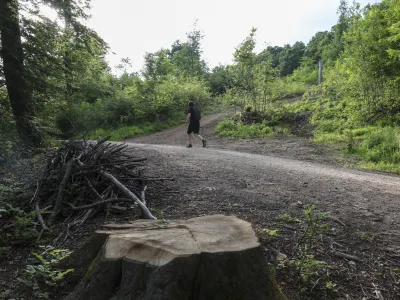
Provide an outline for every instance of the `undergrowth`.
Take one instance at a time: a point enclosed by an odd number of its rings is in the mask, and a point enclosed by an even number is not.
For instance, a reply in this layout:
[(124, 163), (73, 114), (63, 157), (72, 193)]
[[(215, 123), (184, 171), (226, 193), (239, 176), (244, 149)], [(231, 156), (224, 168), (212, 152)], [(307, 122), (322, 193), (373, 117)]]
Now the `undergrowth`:
[[(300, 226), (298, 238), (292, 253), (288, 256), (278, 253), (275, 268), (280, 274), (299, 287), (301, 296), (325, 295), (328, 300), (336, 291), (336, 285), (331, 278), (330, 273), (335, 267), (318, 258), (319, 251), (322, 245), (322, 241), (327, 237), (331, 229), (325, 222), (327, 214), (323, 213), (317, 211), (315, 206), (311, 205), (307, 205), (304, 209), (302, 218), (295, 218), (286, 213), (278, 217), (278, 221), (291, 224), (296, 223)], [(270, 236), (269, 231), (263, 231)]]
[(34, 296), (39, 299), (51, 299), (51, 288), (53, 287), (68, 274), (74, 271), (74, 269), (61, 270), (57, 268), (58, 263), (67, 257), (71, 254), (71, 251), (67, 249), (55, 249), (49, 246), (39, 246), (40, 253), (33, 252), (34, 260), (32, 263), (27, 265), (22, 276), (17, 279), (19, 281), (28, 287), (32, 289)]
[(363, 168), (389, 172), (400, 174), (400, 119), (396, 116), (373, 121), (363, 118), (359, 107), (353, 101), (320, 95), (313, 95), (310, 91), (301, 100), (290, 103), (280, 101), (270, 104), (262, 113), (258, 113), (259, 119), (257, 124), (246, 125), (239, 121), (240, 117), (225, 120), (216, 126), (216, 132), (221, 136), (237, 138), (264, 137), (278, 135), (295, 135), (309, 138), (314, 142), (328, 145), (330, 148), (339, 150), (348, 155), (354, 156), (360, 159), (356, 166)]
[(182, 124), (184, 120), (180, 119), (178, 120), (169, 120), (165, 122), (152, 123), (148, 122), (140, 125), (136, 125), (124, 126), (117, 128), (98, 128), (88, 135), (87, 139), (101, 139), (107, 136), (111, 136), (110, 141), (122, 141), (129, 138), (137, 136), (142, 135), (150, 134), (156, 132), (175, 126)]
[(233, 120), (227, 119), (218, 124), (214, 130), (221, 136), (225, 137), (238, 138), (242, 138), (261, 137), (272, 136), (273, 132), (272, 128), (264, 124), (265, 123), (247, 125), (239, 121), (237, 122)]

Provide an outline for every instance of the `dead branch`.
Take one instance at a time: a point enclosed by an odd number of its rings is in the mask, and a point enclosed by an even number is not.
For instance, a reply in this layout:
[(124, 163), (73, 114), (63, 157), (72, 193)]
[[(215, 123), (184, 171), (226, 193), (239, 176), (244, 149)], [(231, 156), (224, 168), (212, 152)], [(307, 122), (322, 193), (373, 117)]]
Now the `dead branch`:
[(64, 176), (59, 189), (58, 194), (53, 213), (52, 214), (50, 217), (50, 221), (54, 219), (54, 217), (58, 214), (63, 198), (64, 191), (68, 181), (71, 175), (72, 169), (73, 161), (74, 160), (70, 159), (67, 164)]
[(82, 210), (89, 209), (104, 205), (112, 203), (125, 202), (134, 203), (136, 202), (129, 198), (112, 198), (114, 199), (109, 199), (91, 204), (77, 207), (70, 203), (64, 203), (67, 205), (72, 209), (75, 210)]
[(146, 206), (143, 204), (141, 200), (128, 189), (122, 184), (112, 175), (104, 171), (100, 171), (100, 174), (107, 178), (112, 182), (127, 196), (134, 200), (139, 206), (140, 207), (145, 218), (152, 219), (157, 219), (157, 218), (153, 216)]
[(332, 216), (328, 216), (328, 220), (329, 219), (345, 227), (346, 227), (346, 224), (341, 221), (341, 220), (337, 218)]
[(347, 254), (340, 252), (336, 251), (332, 251), (332, 255), (336, 257), (343, 258), (354, 261), (360, 262), (362, 261), (359, 257), (352, 255)]
[(98, 198), (98, 199), (102, 200), (103, 199), (102, 197), (93, 186), (93, 185), (90, 180), (86, 175), (85, 178), (90, 188), (93, 192)]
[(41, 225), (43, 230), (47, 230), (49, 229), (46, 225), (41, 214), (41, 212), (38, 201), (36, 201), (35, 204), (35, 208), (38, 220)]
[[(86, 221), (98, 211), (103, 210), (107, 206), (107, 211), (121, 212), (125, 211), (134, 204), (140, 207), (143, 218), (156, 219), (147, 207), (150, 193), (146, 195), (152, 183), (160, 186), (164, 186), (163, 182), (175, 180), (173, 178), (151, 177), (145, 175), (145, 162), (148, 158), (135, 156), (135, 152), (131, 149), (127, 149), (128, 144), (108, 143), (104, 139), (96, 143), (88, 141), (63, 141), (61, 147), (48, 155), (47, 162), (42, 176), (38, 181), (38, 185), (32, 203), (35, 203), (35, 207), (38, 212), (38, 219), (42, 227), (54, 223), (56, 219), (64, 217), (63, 222), (71, 228)], [(39, 208), (36, 208), (37, 199), (41, 199), (40, 205), (44, 207), (53, 207), (52, 214), (41, 216)]]

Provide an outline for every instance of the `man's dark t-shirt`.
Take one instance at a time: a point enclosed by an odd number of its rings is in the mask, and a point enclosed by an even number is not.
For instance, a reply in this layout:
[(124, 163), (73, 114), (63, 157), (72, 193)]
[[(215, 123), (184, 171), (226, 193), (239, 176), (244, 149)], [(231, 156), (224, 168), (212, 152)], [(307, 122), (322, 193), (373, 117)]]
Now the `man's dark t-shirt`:
[(190, 134), (193, 132), (193, 133), (197, 134), (199, 133), (200, 125), (200, 121), (201, 117), (200, 114), (200, 110), (196, 107), (190, 107), (188, 111), (191, 115), (187, 133)]
[(201, 117), (200, 115), (200, 111), (196, 106), (195, 108), (194, 106), (189, 108), (188, 113), (191, 113), (190, 122), (195, 121), (200, 121)]

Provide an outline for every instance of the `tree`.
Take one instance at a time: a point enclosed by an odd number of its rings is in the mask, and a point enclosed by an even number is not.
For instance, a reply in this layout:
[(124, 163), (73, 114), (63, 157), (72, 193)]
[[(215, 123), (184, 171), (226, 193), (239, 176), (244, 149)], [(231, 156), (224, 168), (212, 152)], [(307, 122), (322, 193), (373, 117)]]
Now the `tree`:
[(305, 57), (312, 59), (316, 64), (320, 59), (327, 60), (328, 58), (326, 52), (327, 47), (329, 47), (333, 40), (334, 36), (332, 32), (326, 31), (324, 32), (317, 32), (311, 39), (307, 45), (304, 55), (305, 55)]
[(225, 94), (227, 90), (233, 87), (233, 82), (234, 78), (229, 66), (219, 65), (215, 67), (214, 67), (212, 71), (213, 72), (208, 73), (207, 77), (206, 77), (211, 89), (213, 95), (221, 95)]
[(385, 1), (377, 5), (370, 7), (366, 12), (365, 17), (353, 23), (345, 37), (345, 47), (344, 49), (342, 67), (348, 79), (347, 87), (353, 91), (358, 101), (360, 117), (369, 122), (373, 123), (380, 119), (397, 115), (400, 110), (400, 96), (399, 89), (400, 79), (398, 73), (400, 66), (400, 61), (392, 50), (400, 48), (400, 39), (393, 34), (399, 24), (400, 16), (398, 12), (399, 5), (397, 1)]
[(187, 34), (187, 40), (184, 44), (179, 41), (175, 41), (171, 48), (172, 49), (168, 51), (168, 55), (172, 62), (176, 67), (178, 72), (186, 76), (198, 76), (200, 77), (205, 75), (207, 71), (207, 66), (205, 62), (201, 59), (202, 50), (201, 49), (201, 41), (204, 36), (199, 30), (195, 29)]
[[(33, 0), (21, 2), (8, 0), (0, 1), (1, 14), (0, 29), (2, 44), (0, 67), (4, 76), (7, 87), (8, 94), (20, 139), (28, 146), (38, 147), (41, 143), (41, 137), (39, 128), (42, 121), (40, 117), (41, 112), (49, 113), (52, 106), (57, 107), (62, 106), (64, 101), (71, 102), (76, 98), (93, 100), (103, 88), (88, 88), (90, 81), (99, 87), (99, 82), (104, 82), (103, 74), (107, 72), (108, 68), (104, 61), (104, 56), (107, 50), (107, 46), (97, 34), (82, 24), (80, 20), (89, 17), (84, 13), (90, 1), (38, 0)], [(64, 22), (64, 28), (40, 15), (39, 4), (45, 4), (54, 8)], [(44, 115), (47, 120), (52, 118)], [(22, 11), (28, 12), (22, 15)]]
[(19, 22), (19, 5), (17, 0), (0, 0), (0, 18), (1, 50), (1, 56), (3, 63), (3, 69), (8, 95), (15, 120), (18, 133), (23, 143), (29, 146), (39, 147), (41, 143), (41, 138), (37, 128), (34, 124), (34, 119), (35, 113), (32, 98), (32, 93), (27, 84), (21, 37), (21, 32)]
[(283, 47), (277, 46), (269, 46), (261, 52), (258, 56), (259, 56), (259, 61), (265, 60), (266, 59), (270, 59), (271, 65), (273, 68), (277, 68), (279, 66), (280, 62), (280, 56), (284, 49)]
[(300, 65), (305, 52), (305, 46), (303, 42), (296, 42), (293, 46), (287, 45), (284, 46), (283, 50), (280, 55), (279, 60), (279, 65), (280, 75), (284, 77), (289, 75), (293, 73), (293, 71), (299, 67)]
[(255, 60), (256, 56), (254, 51), (256, 44), (255, 36), (256, 32), (256, 28), (252, 28), (250, 34), (235, 50), (234, 54), (234, 58), (235, 66), (234, 64), (235, 74), (235, 85), (253, 95), (254, 100), (255, 102), (254, 77), (254, 72), (253, 68), (255, 64)]

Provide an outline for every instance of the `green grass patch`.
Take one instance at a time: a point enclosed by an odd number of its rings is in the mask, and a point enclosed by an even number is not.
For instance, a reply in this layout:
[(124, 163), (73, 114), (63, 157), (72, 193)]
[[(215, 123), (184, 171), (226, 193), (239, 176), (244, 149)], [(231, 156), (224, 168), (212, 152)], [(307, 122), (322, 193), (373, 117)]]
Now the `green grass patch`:
[(166, 122), (151, 123), (149, 122), (143, 124), (137, 125), (124, 126), (117, 128), (101, 128), (97, 129), (90, 134), (86, 139), (101, 139), (107, 136), (111, 136), (110, 141), (121, 141), (137, 136), (150, 134), (156, 132), (172, 127), (179, 125), (183, 123), (182, 119), (176, 120), (171, 119)]
[(249, 125), (245, 125), (228, 120), (221, 122), (216, 128), (216, 132), (222, 136), (242, 138), (278, 135), (278, 131), (286, 135), (290, 134), (290, 126), (299, 122), (302, 124), (305, 120), (304, 115), (311, 114), (308, 120), (313, 129), (313, 142), (318, 143), (327, 144), (347, 154), (355, 155), (362, 160), (356, 167), (400, 174), (400, 126), (392, 122), (388, 123), (381, 122), (374, 125), (367, 125), (358, 119), (344, 118), (349, 113), (344, 111), (348, 106), (344, 105), (345, 101), (333, 101), (326, 98), (319, 98), (313, 99), (308, 98), (288, 104), (271, 105), (264, 113), (264, 122), (260, 124)]
[(376, 126), (369, 126), (360, 128), (339, 130), (334, 132), (318, 130), (314, 131), (314, 142), (320, 143), (341, 145), (343, 151), (347, 153), (359, 156), (363, 160), (358, 167), (369, 169), (395, 173), (400, 174), (400, 126), (388, 126), (384, 127)]
[(266, 125), (261, 123), (257, 124), (246, 125), (241, 122), (236, 122), (230, 119), (225, 119), (216, 126), (215, 130), (219, 135), (224, 137), (239, 138), (265, 137), (274, 135), (273, 129)]

